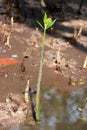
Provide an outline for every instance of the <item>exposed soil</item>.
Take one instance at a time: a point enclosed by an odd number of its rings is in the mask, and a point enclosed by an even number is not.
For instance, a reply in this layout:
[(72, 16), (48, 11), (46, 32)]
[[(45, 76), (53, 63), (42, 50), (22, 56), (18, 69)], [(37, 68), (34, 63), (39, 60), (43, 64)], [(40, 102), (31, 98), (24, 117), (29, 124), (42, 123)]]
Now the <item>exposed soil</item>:
[[(48, 30), (45, 45), (45, 59), (43, 71), (42, 83), (42, 87), (55, 87), (55, 89), (64, 93), (65, 92), (70, 92), (74, 90), (85, 89), (87, 89), (87, 64), (85, 68), (83, 66), (85, 59), (87, 55), (87, 9), (84, 5), (82, 8), (82, 14), (76, 19), (75, 20), (76, 10), (78, 8), (77, 4), (71, 3), (73, 4), (66, 4), (64, 8), (65, 18), (60, 17), (58, 12), (49, 15), (53, 18), (57, 18), (57, 21), (52, 30)], [(5, 100), (9, 93), (20, 94), (25, 91), (27, 80), (30, 80), (30, 87), (35, 90), (36, 90), (36, 85), (37, 83), (39, 66), (40, 58), (41, 45), (42, 33), (37, 24), (36, 20), (42, 21), (41, 20), (43, 15), (43, 11), (38, 1), (34, 0), (36, 1), (29, 0), (28, 5), (27, 3), (26, 7), (27, 17), (25, 22), (23, 17), (22, 17), (17, 21), (14, 17), (14, 21), (13, 25), (9, 24), (8, 25), (9, 21), (7, 21), (7, 15), (0, 15), (0, 22), (2, 21), (0, 28), (1, 32), (0, 33), (0, 58), (13, 58), (18, 60), (18, 64), (16, 64), (8, 66), (0, 66), (1, 71), (0, 72), (0, 102), (5, 101)], [(6, 39), (9, 35), (11, 31), (9, 44), (6, 45)], [(80, 35), (81, 36), (77, 36), (80, 28), (82, 27), (82, 31)], [(74, 35), (77, 30), (76, 36), (74, 38)], [(29, 8), (29, 13), (28, 11)], [(3, 29), (4, 26), (4, 31)]]

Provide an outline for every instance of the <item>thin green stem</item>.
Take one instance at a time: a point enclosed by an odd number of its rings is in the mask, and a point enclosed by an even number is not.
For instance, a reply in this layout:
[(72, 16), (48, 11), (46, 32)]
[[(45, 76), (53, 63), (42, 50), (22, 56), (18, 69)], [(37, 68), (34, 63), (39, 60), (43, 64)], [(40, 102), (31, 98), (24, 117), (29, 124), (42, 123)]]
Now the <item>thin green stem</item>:
[(46, 34), (46, 30), (50, 28), (52, 25), (53, 27), (53, 23), (54, 24), (56, 20), (51, 21), (53, 20), (52, 19), (47, 17), (47, 15), (45, 12), (43, 19), (44, 26), (42, 26), (42, 25), (38, 20), (38, 23), (42, 29), (44, 29), (42, 40), (41, 52), (40, 65), (38, 77), (37, 88), (36, 102), (36, 119), (38, 124), (40, 121), (40, 92), (41, 86), (42, 74), (44, 59), (44, 49)]
[(43, 63), (44, 61), (44, 48), (46, 35), (46, 29), (44, 29), (43, 37), (42, 42), (42, 46), (41, 57)]
[(37, 122), (40, 122), (40, 90), (42, 77), (42, 72), (44, 60), (44, 47), (46, 35), (46, 29), (44, 29), (43, 37), (42, 42), (41, 55), (40, 65), (39, 72), (37, 85), (37, 89), (36, 102), (36, 116)]

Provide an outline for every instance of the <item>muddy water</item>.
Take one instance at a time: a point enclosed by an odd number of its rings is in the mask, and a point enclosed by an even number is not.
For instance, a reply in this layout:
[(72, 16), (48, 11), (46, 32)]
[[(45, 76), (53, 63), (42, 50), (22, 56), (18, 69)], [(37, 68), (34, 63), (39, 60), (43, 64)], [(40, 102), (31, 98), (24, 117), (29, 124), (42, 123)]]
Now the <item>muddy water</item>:
[(72, 129), (81, 130), (87, 130), (87, 101), (86, 103), (87, 93), (84, 91), (75, 91), (70, 94), (61, 94), (55, 91), (57, 90), (54, 89), (50, 89), (46, 90), (42, 90), (44, 91), (41, 98), (41, 124), (40, 124), (33, 126), (26, 124), (12, 128), (8, 129), (4, 129), (7, 130), (39, 130), (58, 130), (56, 129), (63, 130), (74, 130)]

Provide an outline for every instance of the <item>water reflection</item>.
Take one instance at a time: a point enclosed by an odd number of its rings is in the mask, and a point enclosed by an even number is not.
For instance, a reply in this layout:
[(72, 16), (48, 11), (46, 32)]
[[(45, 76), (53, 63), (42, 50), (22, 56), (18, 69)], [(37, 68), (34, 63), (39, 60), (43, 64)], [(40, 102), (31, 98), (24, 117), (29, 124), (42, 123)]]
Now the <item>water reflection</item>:
[(67, 114), (69, 121), (70, 122), (74, 123), (75, 122), (78, 120), (78, 115), (79, 117), (80, 113), (78, 110), (78, 104), (72, 99), (70, 98), (66, 100), (66, 108)]
[[(86, 99), (85, 101), (87, 95), (85, 91), (79, 91), (71, 93), (70, 95), (66, 94), (61, 94), (55, 91), (57, 90), (53, 89), (50, 89), (48, 90), (44, 91), (41, 97), (41, 113), (41, 117), (42, 121), (40, 125), (31, 126), (27, 125), (24, 125), (18, 126), (14, 128), (8, 129), (11, 130), (58, 130), (56, 129), (63, 130), (74, 130), (72, 129), (81, 130), (87, 130), (87, 123), (86, 125), (87, 117), (87, 104)], [(80, 112), (78, 109), (78, 108), (82, 108)]]
[[(48, 126), (52, 126), (52, 127), (56, 126), (61, 123), (63, 124), (68, 123), (72, 124), (73, 123), (78, 123), (80, 118), (80, 121), (86, 121), (87, 119), (87, 105), (86, 100), (85, 100), (87, 95), (86, 95), (85, 91), (79, 91), (73, 92), (69, 95), (59, 94), (61, 93), (56, 92), (56, 90), (52, 89), (49, 90), (44, 93), (44, 97), (45, 103), (41, 105), (44, 106), (42, 109), (44, 117), (43, 119), (47, 124)], [(82, 111), (79, 111), (80, 106), (82, 109)], [(42, 122), (44, 123), (43, 120)]]

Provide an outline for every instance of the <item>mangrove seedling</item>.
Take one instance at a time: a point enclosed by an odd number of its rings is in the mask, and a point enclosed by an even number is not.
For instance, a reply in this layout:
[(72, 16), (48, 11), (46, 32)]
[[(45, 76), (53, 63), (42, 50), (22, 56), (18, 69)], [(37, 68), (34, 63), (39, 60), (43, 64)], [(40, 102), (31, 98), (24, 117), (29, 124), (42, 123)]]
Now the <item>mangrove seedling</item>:
[(36, 118), (38, 124), (40, 121), (40, 90), (41, 86), (42, 72), (44, 60), (44, 47), (45, 43), (46, 33), (47, 29), (51, 28), (54, 24), (56, 22), (56, 18), (55, 20), (53, 20), (50, 18), (48, 18), (46, 12), (43, 17), (43, 24), (42, 26), (41, 22), (37, 21), (37, 22), (39, 25), (43, 30), (42, 42), (41, 46), (42, 44), (41, 49), (41, 56), (40, 63), (39, 72), (37, 84), (37, 89), (36, 102)]

